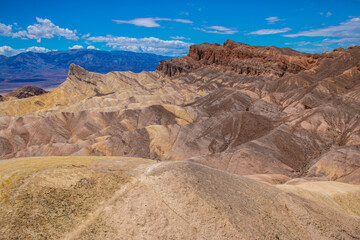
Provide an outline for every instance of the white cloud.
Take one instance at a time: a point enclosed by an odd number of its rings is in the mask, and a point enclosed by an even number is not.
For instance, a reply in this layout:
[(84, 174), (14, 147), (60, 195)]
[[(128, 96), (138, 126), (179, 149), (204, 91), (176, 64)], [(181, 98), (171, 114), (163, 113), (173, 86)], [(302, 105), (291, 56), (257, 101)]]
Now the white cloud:
[(8, 57), (13, 56), (19, 54), (23, 52), (32, 52), (43, 53), (51, 51), (57, 51), (55, 50), (50, 50), (43, 47), (40, 47), (34, 46), (24, 49), (26, 48), (18, 49), (13, 49), (12, 47), (8, 46), (1, 46), (0, 49), (0, 55), (4, 55)]
[(90, 33), (88, 33), (83, 35), (82, 34), (81, 38), (84, 39), (88, 38), (90, 35)]
[(128, 51), (150, 53), (171, 56), (179, 56), (187, 54), (189, 47), (193, 43), (189, 43), (178, 40), (162, 40), (154, 37), (142, 38), (137, 38), (121, 37), (109, 35), (105, 36), (91, 37), (86, 40), (96, 42), (103, 42), (107, 44), (105, 45), (111, 47), (114, 49), (118, 49)]
[(98, 50), (100, 49), (95, 47), (91, 45), (87, 47), (87, 49), (92, 50)]
[(304, 31), (294, 34), (287, 34), (283, 36), (288, 37), (297, 37), (301, 36), (314, 37), (360, 37), (360, 17), (355, 17), (345, 22), (343, 22), (336, 26), (331, 26), (323, 28)]
[(358, 45), (360, 42), (360, 38), (327, 38), (320, 41), (316, 41), (312, 42), (308, 41), (294, 42), (284, 43), (287, 45), (299, 46), (294, 50), (311, 53), (318, 53), (326, 51), (330, 51), (334, 49), (335, 48), (341, 47), (346, 48), (350, 46)]
[(342, 47), (346, 47), (350, 46), (359, 45), (360, 43), (360, 38), (342, 38), (338, 39), (326, 39), (322, 40), (322, 44), (325, 45), (337, 44)]
[(334, 49), (330, 47), (317, 47), (315, 48), (295, 48), (296, 51), (308, 53), (322, 53), (326, 51), (331, 51)]
[(360, 38), (335, 38), (331, 39), (327, 38), (320, 41), (311, 42), (309, 41), (305, 41), (289, 43), (284, 43), (287, 45), (306, 46), (310, 45), (320, 47), (334, 46), (335, 47), (347, 47), (357, 45), (360, 43)]
[(277, 18), (279, 17), (274, 16), (276, 17), (269, 17), (265, 19), (267, 22), (267, 24), (273, 24), (279, 21), (283, 21), (284, 20)]
[(171, 39), (180, 40), (190, 40), (190, 38), (187, 38), (183, 36), (170, 36)]
[(36, 17), (37, 23), (28, 26), (26, 30), (19, 31), (15, 32), (12, 31), (12, 25), (7, 25), (0, 23), (0, 35), (16, 38), (31, 39), (36, 39), (39, 43), (43, 37), (44, 38), (50, 39), (56, 36), (63, 37), (70, 40), (79, 40), (76, 34), (76, 30), (70, 30), (67, 28), (61, 28), (52, 23), (49, 19), (44, 19)]
[(224, 34), (234, 34), (238, 32), (239, 31), (235, 28), (229, 28), (222, 26), (209, 26), (211, 27), (197, 28), (193, 28), (196, 30), (202, 31), (207, 33)]
[[(169, 20), (165, 20), (167, 21), (173, 21), (183, 23), (190, 24), (194, 23), (192, 21), (185, 19), (171, 19)], [(162, 19), (164, 20), (166, 19)]]
[(36, 19), (39, 24), (37, 24), (31, 25), (27, 27), (27, 32), (26, 37), (30, 38), (31, 39), (37, 39), (39, 42), (42, 38), (46, 38), (49, 39), (55, 37), (53, 36), (58, 36), (63, 37), (70, 40), (78, 40), (78, 38), (76, 35), (75, 31), (70, 30), (66, 28), (61, 28), (52, 23), (49, 19), (45, 19), (39, 18), (37, 17)]
[(306, 41), (303, 41), (299, 42), (289, 42), (284, 44), (287, 45), (291, 45), (302, 46), (311, 45), (312, 43), (313, 42)]
[(42, 47), (33, 46), (28, 48), (27, 47), (26, 52), (32, 52), (43, 53), (51, 51), (57, 51), (55, 50), (50, 50), (43, 47)]
[(5, 36), (11, 36), (12, 34), (12, 25), (6, 25), (2, 23), (0, 23), (0, 35)]
[(71, 50), (79, 49), (83, 49), (83, 46), (79, 45), (74, 45), (74, 46), (67, 48)]
[(18, 49), (14, 49), (9, 46), (1, 46), (0, 49), (0, 55), (3, 55), (8, 57), (16, 55), (22, 52), (23, 51), (21, 51)]
[(151, 27), (160, 27), (160, 24), (157, 23), (154, 19), (155, 18), (136, 18), (138, 19), (128, 20), (129, 21), (123, 20), (112, 20), (115, 22), (119, 24), (125, 23), (130, 24), (132, 24), (136, 26)]
[(119, 24), (132, 24), (136, 26), (149, 27), (160, 27), (160, 24), (157, 22), (160, 21), (172, 21), (177, 22), (190, 24), (194, 22), (191, 21), (186, 19), (179, 19), (161, 18), (135, 18), (137, 19), (127, 20), (112, 20), (115, 22)]
[(284, 33), (289, 31), (293, 29), (290, 28), (284, 28), (280, 29), (263, 29), (251, 32), (246, 35), (266, 35), (275, 34)]

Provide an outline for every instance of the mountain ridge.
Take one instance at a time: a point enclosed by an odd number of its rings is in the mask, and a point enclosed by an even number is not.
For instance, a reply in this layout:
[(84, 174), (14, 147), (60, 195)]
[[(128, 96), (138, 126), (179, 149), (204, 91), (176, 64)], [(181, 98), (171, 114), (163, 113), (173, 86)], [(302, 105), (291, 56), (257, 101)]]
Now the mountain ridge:
[(145, 53), (138, 53), (123, 51), (105, 51), (81, 49), (79, 50), (59, 51), (55, 51), (44, 53), (25, 52), (11, 57), (2, 56), (0, 59), (0, 92), (6, 92), (22, 86), (31, 84), (43, 88), (52, 88), (56, 87), (66, 79), (68, 69), (71, 63), (75, 63), (81, 65), (89, 70), (104, 73), (115, 71), (130, 71), (137, 72), (155, 70), (160, 60), (167, 59), (171, 59), (168, 57)]

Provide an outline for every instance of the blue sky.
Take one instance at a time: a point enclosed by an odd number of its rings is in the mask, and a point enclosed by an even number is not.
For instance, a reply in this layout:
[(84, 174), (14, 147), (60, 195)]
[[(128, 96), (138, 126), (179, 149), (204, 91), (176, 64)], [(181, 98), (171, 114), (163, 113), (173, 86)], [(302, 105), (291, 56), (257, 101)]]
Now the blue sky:
[(140, 1), (74, 0), (52, 1), (34, 0), (30, 1), (2, 0), (0, 11), (0, 54), (9, 56), (26, 51), (43, 52), (57, 50), (66, 50), (80, 48), (107, 50), (123, 50), (152, 53), (170, 56), (179, 56), (186, 55), (191, 44), (198, 44), (203, 42), (222, 43), (228, 39), (253, 45), (287, 47), (306, 52), (321, 52), (331, 50), (338, 47), (347, 47), (353, 45), (360, 45), (360, 0), (276, 1), (211, 1)]

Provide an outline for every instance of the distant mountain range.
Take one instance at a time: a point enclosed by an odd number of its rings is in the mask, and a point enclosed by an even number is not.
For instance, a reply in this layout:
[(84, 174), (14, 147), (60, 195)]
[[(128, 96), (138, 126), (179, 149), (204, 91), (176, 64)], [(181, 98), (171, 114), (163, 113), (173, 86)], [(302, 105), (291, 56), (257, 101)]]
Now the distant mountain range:
[(50, 88), (55, 87), (62, 83), (66, 78), (70, 64), (74, 63), (94, 72), (105, 73), (113, 71), (131, 71), (137, 73), (143, 71), (152, 71), (156, 69), (160, 60), (168, 60), (170, 57), (144, 53), (138, 53), (123, 51), (110, 51), (88, 50), (80, 49), (82, 50), (56, 51), (45, 53), (39, 53), (29, 52), (23, 53), (10, 57), (0, 55), (0, 93), (9, 92), (15, 89), (29, 84), (44, 88)]

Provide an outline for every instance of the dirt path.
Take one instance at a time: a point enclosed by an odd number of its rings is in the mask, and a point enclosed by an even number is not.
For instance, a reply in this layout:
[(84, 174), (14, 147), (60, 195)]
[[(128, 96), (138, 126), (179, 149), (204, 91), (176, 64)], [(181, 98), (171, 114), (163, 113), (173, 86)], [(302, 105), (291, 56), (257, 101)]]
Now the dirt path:
[(100, 204), (100, 206), (92, 213), (90, 213), (88, 217), (82, 221), (83, 222), (72, 231), (66, 234), (66, 236), (62, 239), (67, 240), (78, 239), (78, 236), (89, 226), (96, 220), (104, 209), (108, 206), (114, 204), (116, 200), (133, 188), (137, 186), (140, 182), (139, 177), (134, 177), (131, 182), (130, 182), (126, 184), (114, 193), (114, 195), (109, 199)]
[[(111, 198), (107, 200), (100, 204), (98, 208), (92, 213), (89, 214), (87, 218), (83, 219), (82, 223), (73, 230), (71, 232), (67, 233), (65, 237), (62, 239), (67, 240), (78, 239), (80, 234), (90, 226), (100, 215), (108, 206), (112, 205), (121, 197), (132, 189), (139, 185), (140, 182), (144, 183), (146, 181), (146, 177), (145, 175), (149, 173), (154, 169), (163, 164), (161, 163), (154, 163), (156, 164), (152, 164), (144, 169), (145, 174), (140, 174), (136, 176), (133, 177), (131, 181), (123, 186), (118, 190), (117, 190)], [(156, 192), (154, 188), (151, 186), (152, 190)], [(175, 210), (170, 209), (173, 211)]]

